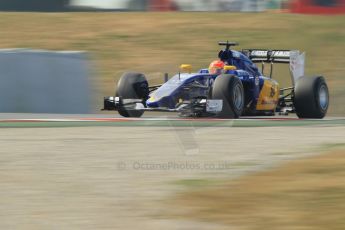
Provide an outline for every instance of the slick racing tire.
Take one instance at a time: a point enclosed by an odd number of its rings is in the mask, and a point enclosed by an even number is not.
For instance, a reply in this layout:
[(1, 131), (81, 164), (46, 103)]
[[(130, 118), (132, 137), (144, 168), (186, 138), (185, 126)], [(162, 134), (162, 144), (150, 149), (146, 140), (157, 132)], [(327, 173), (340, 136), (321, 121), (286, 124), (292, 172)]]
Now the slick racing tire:
[[(143, 103), (148, 97), (149, 93), (148, 83), (145, 76), (143, 74), (139, 73), (125, 73), (120, 79), (117, 86), (116, 92), (116, 96), (121, 98), (122, 100), (125, 99), (143, 99)], [(119, 107), (118, 110), (119, 114), (124, 117), (140, 117), (143, 115), (144, 111), (132, 110), (127, 109), (124, 107)]]
[(321, 75), (316, 77), (303, 77), (298, 80), (295, 85), (294, 94), (294, 105), (296, 113), (299, 118), (313, 118), (320, 119), (324, 118), (327, 112), (329, 105), (329, 93), (327, 85), (324, 78)]
[(212, 99), (216, 99), (223, 100), (223, 107), (221, 112), (217, 116), (220, 118), (239, 118), (242, 114), (244, 108), (244, 104), (245, 100), (243, 86), (241, 80), (236, 76), (232, 75), (222, 74), (216, 78), (213, 85), (212, 94)]

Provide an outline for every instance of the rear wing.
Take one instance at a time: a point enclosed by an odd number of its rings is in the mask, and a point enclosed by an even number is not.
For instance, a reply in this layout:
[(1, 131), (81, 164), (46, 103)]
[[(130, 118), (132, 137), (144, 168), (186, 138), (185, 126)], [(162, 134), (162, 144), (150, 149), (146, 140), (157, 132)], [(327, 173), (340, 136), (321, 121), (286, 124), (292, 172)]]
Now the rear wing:
[[(301, 53), (297, 50), (275, 50), (253, 49), (245, 49), (241, 52), (248, 57), (252, 62), (257, 63), (283, 63), (290, 64), (290, 71), (292, 79), (293, 85), (300, 77), (304, 76), (305, 68), (305, 53)], [(271, 78), (272, 76), (272, 65), (271, 67)], [(264, 64), (262, 68), (264, 70)]]
[(286, 50), (271, 50), (253, 49), (246, 49), (242, 50), (243, 55), (244, 54), (249, 58), (255, 63), (261, 62), (265, 62), (272, 63), (270, 62), (277, 63), (290, 63), (291, 52), (293, 52), (294, 51)]

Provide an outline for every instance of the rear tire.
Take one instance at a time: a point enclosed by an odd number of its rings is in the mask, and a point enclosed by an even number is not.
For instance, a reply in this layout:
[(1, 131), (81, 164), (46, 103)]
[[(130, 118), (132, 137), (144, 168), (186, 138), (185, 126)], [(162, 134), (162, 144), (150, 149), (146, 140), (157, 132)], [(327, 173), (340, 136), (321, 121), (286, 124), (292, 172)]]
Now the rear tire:
[(212, 99), (218, 99), (223, 100), (223, 107), (222, 111), (218, 115), (218, 117), (223, 118), (239, 118), (242, 114), (244, 107), (245, 99), (243, 86), (241, 80), (236, 76), (232, 75), (222, 74), (216, 78), (213, 85), (212, 94)]
[[(118, 83), (116, 92), (116, 96), (121, 98), (122, 99), (142, 99), (144, 104), (144, 101), (148, 98), (149, 92), (148, 83), (146, 79), (145, 75), (144, 75), (140, 73), (125, 73), (120, 79)], [(124, 117), (141, 117), (145, 111), (129, 110), (123, 107), (121, 109), (121, 106), (118, 110), (119, 114)]]
[(324, 118), (327, 112), (329, 105), (329, 93), (327, 85), (324, 78), (321, 75), (316, 77), (303, 77), (299, 79), (296, 83), (294, 91), (294, 105), (296, 113), (299, 118), (313, 118), (320, 119)]

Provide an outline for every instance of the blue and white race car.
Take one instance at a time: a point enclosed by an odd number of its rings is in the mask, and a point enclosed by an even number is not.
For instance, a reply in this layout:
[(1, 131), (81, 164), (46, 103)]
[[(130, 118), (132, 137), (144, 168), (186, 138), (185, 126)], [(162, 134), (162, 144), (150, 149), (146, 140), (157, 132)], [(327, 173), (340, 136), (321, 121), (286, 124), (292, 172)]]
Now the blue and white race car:
[[(243, 116), (252, 116), (296, 113), (299, 118), (322, 118), (326, 115), (329, 104), (329, 94), (326, 82), (322, 76), (304, 77), (304, 55), (298, 51), (286, 50), (272, 50), (246, 49), (241, 51), (231, 50), (230, 48), (239, 44), (232, 42), (220, 42), (219, 45), (226, 47), (218, 53), (218, 60), (211, 63), (209, 69), (202, 69), (196, 73), (191, 73), (191, 65), (181, 65), (179, 73), (161, 85), (150, 86), (144, 74), (138, 73), (125, 73), (118, 82), (115, 96), (104, 97), (104, 110), (117, 110), (123, 117), (141, 117), (145, 111), (154, 111), (177, 112), (182, 116), (201, 117), (236, 118)], [(278, 82), (272, 78), (273, 63), (285, 63), (290, 64), (292, 86), (287, 88), (280, 88)], [(271, 63), (271, 76), (263, 76), (265, 63)], [(255, 63), (262, 63), (261, 72)]]

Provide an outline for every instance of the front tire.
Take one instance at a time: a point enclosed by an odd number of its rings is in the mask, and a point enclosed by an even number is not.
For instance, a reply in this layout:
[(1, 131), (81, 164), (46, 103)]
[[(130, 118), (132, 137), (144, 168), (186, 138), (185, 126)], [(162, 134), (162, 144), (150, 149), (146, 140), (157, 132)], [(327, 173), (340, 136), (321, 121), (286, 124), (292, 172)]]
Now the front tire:
[[(148, 97), (149, 93), (148, 83), (146, 79), (145, 75), (144, 75), (140, 73), (125, 73), (120, 79), (118, 83), (116, 92), (116, 96), (121, 98), (122, 99), (143, 99), (143, 103)], [(144, 111), (132, 110), (127, 109), (124, 107), (119, 107), (118, 110), (119, 114), (124, 117), (140, 117), (143, 115)]]
[(299, 79), (296, 83), (294, 91), (294, 105), (296, 113), (299, 118), (313, 118), (320, 119), (324, 118), (327, 112), (329, 105), (329, 93), (327, 85), (324, 78), (321, 75), (316, 77), (303, 77)]
[(223, 100), (223, 108), (221, 112), (217, 116), (221, 118), (239, 118), (242, 114), (244, 108), (244, 104), (245, 100), (243, 86), (241, 80), (236, 76), (232, 75), (222, 74), (217, 77), (214, 82), (212, 92), (212, 99), (216, 99)]

